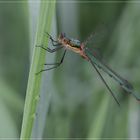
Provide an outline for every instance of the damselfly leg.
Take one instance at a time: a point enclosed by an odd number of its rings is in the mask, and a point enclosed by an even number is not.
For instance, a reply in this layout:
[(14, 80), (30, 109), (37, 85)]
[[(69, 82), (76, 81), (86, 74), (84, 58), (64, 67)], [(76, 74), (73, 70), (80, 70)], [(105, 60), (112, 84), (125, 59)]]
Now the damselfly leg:
[(60, 46), (56, 48), (52, 49), (50, 48), (46, 48), (42, 45), (36, 45), (36, 47), (39, 47), (45, 50), (50, 53), (56, 52), (57, 51), (63, 48), (64, 47)]
[[(45, 35), (48, 36), (51, 41), (51, 42), (53, 46), (58, 46), (62, 44), (58, 43), (58, 41), (53, 39), (53, 37), (47, 32), (45, 32)], [(55, 43), (56, 43), (56, 44), (55, 45)]]
[(49, 63), (51, 64), (48, 63), (43, 65), (53, 65), (53, 67), (49, 68), (43, 69), (36, 73), (36, 75), (40, 74), (42, 72), (54, 69), (58, 67), (63, 63), (66, 52), (66, 50), (65, 50), (61, 59), (60, 62), (54, 63)]
[[(48, 48), (44, 47), (46, 46), (40, 45), (36, 45), (36, 47), (39, 47), (51, 53), (52, 53), (62, 48), (61, 44), (62, 45), (63, 44), (58, 43), (58, 41), (54, 40), (51, 35), (47, 32), (45, 32), (45, 35), (47, 35), (51, 41), (51, 42), (54, 47), (58, 47), (54, 49)], [(56, 43), (56, 44), (55, 45), (55, 43)]]
[[(39, 45), (41, 46), (37, 46), (35, 47), (39, 47), (48, 52), (51, 53), (57, 52), (59, 50), (63, 48), (63, 46), (61, 46), (61, 44), (54, 40), (51, 35), (46, 32), (47, 33), (44, 33), (48, 35), (50, 40), (51, 40), (52, 45), (56, 47), (56, 48), (52, 49), (50, 48), (46, 48), (46, 47)], [(40, 74), (41, 72), (50, 70), (54, 69), (58, 67), (62, 64), (66, 53), (66, 48), (60, 61), (61, 62), (53, 63), (47, 63), (43, 65), (53, 65), (53, 66), (49, 68), (43, 69), (36, 73), (36, 75)], [(57, 44), (54, 44), (55, 43)]]

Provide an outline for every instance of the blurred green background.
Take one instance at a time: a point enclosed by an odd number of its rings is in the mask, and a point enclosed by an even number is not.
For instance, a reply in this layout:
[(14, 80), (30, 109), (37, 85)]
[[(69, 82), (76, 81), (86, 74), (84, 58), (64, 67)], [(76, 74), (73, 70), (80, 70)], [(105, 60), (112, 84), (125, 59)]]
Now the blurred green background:
[[(123, 91), (118, 84), (109, 77), (105, 73), (101, 72), (120, 101), (121, 107), (118, 107), (102, 82), (90, 64), (77, 55), (72, 52), (68, 52), (65, 57), (64, 64), (55, 70), (46, 72), (43, 73), (42, 92), (44, 93), (48, 92), (50, 96), (48, 99), (42, 99), (43, 94), (40, 98), (39, 116), (43, 113), (44, 119), (36, 120), (35, 130), (33, 130), (33, 136), (47, 138), (83, 138), (87, 139), (94, 138), (140, 138), (139, 130), (140, 132), (140, 105), (134, 98)], [(140, 3), (135, 1), (123, 2), (108, 2), (104, 1), (100, 2), (70, 1), (57, 1), (56, 6), (56, 10), (53, 21), (51, 33), (55, 39), (60, 32), (64, 32), (70, 37), (85, 41), (88, 36), (93, 32), (96, 34), (93, 44), (93, 46), (98, 48), (102, 56), (108, 64), (114, 70), (133, 84), (136, 90), (140, 92), (140, 75), (139, 71), (140, 67), (140, 58), (139, 54), (140, 50)], [(33, 47), (36, 31), (39, 8), (39, 2), (24, 1), (6, 2), (7, 1), (0, 3), (0, 77), (0, 138), (18, 138), (20, 135), (24, 103), (28, 77), (29, 68), (32, 56)], [(61, 52), (56, 54), (47, 55), (46, 62), (58, 61), (61, 57)], [(48, 111), (43, 111), (45, 101), (49, 102)], [(37, 121), (45, 125), (43, 127), (39, 127)], [(37, 135), (38, 131), (41, 131), (41, 135)], [(45, 80), (48, 75), (49, 79)], [(48, 2), (44, 2), (44, 4), (48, 4)]]

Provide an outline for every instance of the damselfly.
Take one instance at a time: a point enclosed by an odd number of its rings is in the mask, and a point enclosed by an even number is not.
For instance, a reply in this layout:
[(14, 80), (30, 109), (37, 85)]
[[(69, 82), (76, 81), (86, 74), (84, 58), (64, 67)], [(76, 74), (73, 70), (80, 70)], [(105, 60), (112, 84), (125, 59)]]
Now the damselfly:
[[(96, 49), (88, 47), (87, 42), (89, 41), (83, 42), (83, 43), (76, 39), (70, 38), (65, 35), (65, 33), (61, 33), (58, 38), (57, 40), (54, 40), (50, 34), (46, 33), (51, 41), (52, 45), (56, 47), (53, 49), (49, 48), (45, 48), (45, 46), (37, 46), (35, 47), (40, 47), (45, 50), (51, 53), (56, 52), (59, 50), (64, 49), (64, 52), (60, 62), (52, 64), (44, 64), (47, 65), (52, 65), (52, 67), (45, 69), (43, 69), (37, 73), (35, 74), (38, 74), (44, 71), (50, 70), (58, 67), (62, 64), (67, 50), (70, 50), (78, 54), (84, 59), (91, 63), (91, 64), (94, 68), (103, 82), (107, 88), (108, 90), (111, 94), (118, 105), (120, 105), (119, 102), (115, 96), (113, 92), (110, 88), (101, 74), (99, 70), (101, 69), (116, 81), (117, 81), (122, 88), (128, 93), (132, 94), (138, 101), (140, 101), (140, 97), (138, 97), (136, 92), (135, 92), (133, 87), (127, 80), (123, 79), (120, 75), (115, 72), (108, 66), (102, 61), (97, 52)], [(87, 39), (89, 40), (92, 36), (91, 36)]]

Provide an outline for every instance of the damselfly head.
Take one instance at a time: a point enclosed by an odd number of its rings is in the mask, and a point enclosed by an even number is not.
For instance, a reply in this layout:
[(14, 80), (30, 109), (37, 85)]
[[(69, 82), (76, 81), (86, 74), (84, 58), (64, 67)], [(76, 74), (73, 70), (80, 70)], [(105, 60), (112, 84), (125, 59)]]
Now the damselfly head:
[(58, 36), (58, 41), (61, 42), (62, 42), (63, 38), (65, 37), (65, 33), (60, 33), (59, 38)]
[(59, 38), (60, 40), (64, 38), (66, 36), (65, 33), (60, 33)]
[(69, 41), (70, 40), (66, 37), (65, 33), (61, 33), (58, 38), (58, 41), (63, 44), (67, 44)]

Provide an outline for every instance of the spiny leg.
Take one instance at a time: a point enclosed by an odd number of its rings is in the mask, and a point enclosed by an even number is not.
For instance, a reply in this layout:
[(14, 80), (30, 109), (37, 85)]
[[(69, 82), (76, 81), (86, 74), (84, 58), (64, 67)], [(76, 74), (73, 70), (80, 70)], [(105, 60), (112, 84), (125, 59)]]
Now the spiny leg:
[(45, 35), (49, 36), (49, 37), (52, 41), (57, 43), (57, 41), (53, 39), (53, 37), (47, 32), (45, 32)]
[[(45, 35), (46, 33), (49, 37), (49, 39), (50, 39), (53, 46), (57, 46), (58, 47), (54, 49), (48, 48), (44, 47), (46, 46), (40, 45), (36, 45), (36, 47), (39, 47), (51, 53), (55, 52), (63, 47), (60, 45), (62, 45), (60, 42), (59, 44), (57, 40), (56, 42), (48, 32), (45, 32)], [(54, 44), (55, 41), (56, 44)]]
[[(62, 44), (58, 43), (58, 41), (53, 39), (53, 37), (47, 32), (45, 32), (45, 36), (47, 34), (48, 35), (50, 40), (51, 40), (52, 45), (55, 46), (61, 45)], [(55, 43), (57, 44), (54, 44)]]
[(56, 65), (50, 68), (44, 69), (43, 69), (35, 74), (37, 75), (41, 73), (41, 72), (46, 71), (57, 68), (58, 67), (63, 63), (66, 52), (66, 50), (65, 50), (61, 59), (60, 62), (52, 64), (44, 64), (47, 65)]
[[(60, 62), (54, 63), (47, 64), (49, 63), (45, 64), (43, 65), (56, 65), (53, 67), (49, 68), (49, 70), (55, 68), (61, 65), (63, 63), (66, 52), (66, 50), (65, 50), (61, 59)], [(55, 66), (56, 66), (56, 67), (55, 67)]]
[(50, 48), (46, 48), (41, 45), (36, 45), (36, 47), (39, 47), (51, 53), (55, 52), (63, 48), (64, 47), (60, 46), (56, 48), (52, 49)]

